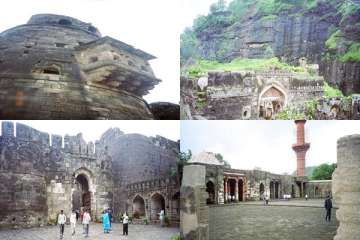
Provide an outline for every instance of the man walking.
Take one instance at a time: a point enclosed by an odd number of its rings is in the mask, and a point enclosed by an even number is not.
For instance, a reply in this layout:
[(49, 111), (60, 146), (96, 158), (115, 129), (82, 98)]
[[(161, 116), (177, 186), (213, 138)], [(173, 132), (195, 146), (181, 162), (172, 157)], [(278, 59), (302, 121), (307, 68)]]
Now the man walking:
[(74, 209), (70, 217), (71, 230), (73, 236), (74, 235), (75, 235), (76, 224), (77, 220), (77, 214), (75, 210)]
[(126, 211), (123, 216), (123, 235), (128, 235), (128, 224), (129, 218), (126, 213)]
[(267, 206), (269, 202), (269, 196), (267, 194), (265, 197), (265, 202)]
[(91, 220), (91, 217), (87, 210), (84, 210), (82, 225), (83, 224), (84, 233), (85, 237), (88, 237), (89, 233), (89, 224)]
[(66, 221), (66, 217), (62, 209), (60, 213), (58, 216), (58, 224), (60, 228), (60, 239), (63, 239), (64, 229), (64, 228)]
[(331, 216), (332, 202), (330, 196), (328, 195), (325, 200), (325, 202), (324, 206), (326, 210), (326, 216), (325, 220), (330, 222), (331, 220)]

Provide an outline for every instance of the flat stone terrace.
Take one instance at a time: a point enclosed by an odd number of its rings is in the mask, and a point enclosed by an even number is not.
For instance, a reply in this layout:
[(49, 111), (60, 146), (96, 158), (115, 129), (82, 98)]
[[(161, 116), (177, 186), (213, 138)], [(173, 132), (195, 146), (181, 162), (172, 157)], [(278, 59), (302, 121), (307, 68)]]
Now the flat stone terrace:
[[(104, 234), (102, 228), (102, 224), (90, 224), (90, 234), (88, 238), (85, 238), (82, 234), (82, 225), (77, 225), (76, 233), (75, 236), (71, 236), (70, 229), (70, 225), (66, 225), (65, 228), (64, 240), (76, 240), (80, 239), (95, 240), (170, 240), (174, 236), (179, 235), (179, 228), (162, 228), (156, 225), (129, 225), (129, 236), (122, 236), (122, 224), (113, 224), (113, 231), (109, 234)], [(50, 226), (52, 227), (33, 228), (29, 229), (13, 230), (0, 230), (0, 240), (54, 240), (59, 239), (59, 228), (56, 226)]]
[(335, 236), (338, 223), (335, 216), (336, 208), (332, 212), (332, 219), (330, 223), (325, 221), (325, 210), (323, 207), (323, 200), (292, 200), (288, 201), (272, 201), (266, 207), (262, 201), (225, 205), (221, 205), (210, 207), (209, 219), (210, 236), (210, 240), (231, 240), (236, 239), (247, 240), (251, 240), (255, 239), (260, 240), (331, 240)]

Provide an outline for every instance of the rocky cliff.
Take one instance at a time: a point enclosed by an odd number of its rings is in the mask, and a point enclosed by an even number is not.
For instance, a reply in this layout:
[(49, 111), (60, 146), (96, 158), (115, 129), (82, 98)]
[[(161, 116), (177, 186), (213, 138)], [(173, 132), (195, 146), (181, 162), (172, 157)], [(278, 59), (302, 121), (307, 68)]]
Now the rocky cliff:
[[(181, 46), (182, 59), (184, 64), (189, 58), (197, 58), (222, 62), (229, 62), (237, 58), (266, 58), (275, 56), (285, 62), (296, 65), (299, 58), (306, 57), (309, 62), (319, 64), (321, 73), (330, 84), (338, 87), (346, 94), (360, 92), (360, 59), (355, 58), (345, 59), (341, 58), (351, 50), (360, 57), (360, 48), (356, 46), (360, 41), (360, 5), (357, 1), (345, 0), (308, 0), (302, 1), (260, 0), (253, 1), (245, 0), (234, 0), (225, 8), (219, 7), (220, 0), (217, 7), (213, 5), (208, 16), (202, 16), (195, 20), (193, 28), (186, 30), (182, 36)], [(335, 40), (340, 43), (334, 49), (330, 49), (327, 43), (335, 32), (339, 32), (339, 37)], [(239, 15), (240, 7), (244, 9)], [(190, 42), (188, 36), (192, 37)]]

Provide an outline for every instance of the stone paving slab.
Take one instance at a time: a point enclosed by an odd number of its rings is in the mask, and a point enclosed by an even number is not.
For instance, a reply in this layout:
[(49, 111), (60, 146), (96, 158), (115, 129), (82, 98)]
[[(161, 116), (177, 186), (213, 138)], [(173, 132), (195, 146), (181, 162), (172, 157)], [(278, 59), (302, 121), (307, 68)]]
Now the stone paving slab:
[(332, 213), (332, 222), (325, 222), (325, 210), (319, 207), (281, 206), (275, 205), (265, 206), (260, 203), (256, 205), (246, 204), (236, 204), (229, 206), (215, 207), (211, 207), (209, 211), (210, 221), (209, 219), (210, 240), (232, 240), (236, 239), (247, 240), (330, 240), (335, 236), (338, 223), (335, 217), (335, 209)]
[[(71, 236), (70, 229), (70, 225), (66, 225), (65, 228), (64, 240), (76, 240), (80, 239), (93, 240), (170, 240), (174, 236), (179, 235), (179, 228), (161, 228), (160, 226), (150, 225), (129, 225), (129, 236), (122, 236), (122, 224), (113, 224), (113, 229), (110, 234), (104, 234), (102, 228), (101, 224), (90, 224), (90, 236), (86, 239), (82, 234), (82, 226), (78, 225), (77, 227), (75, 236)], [(55, 226), (50, 227), (34, 228), (29, 229), (13, 230), (0, 230), (0, 240), (54, 240), (59, 239), (59, 228)]]

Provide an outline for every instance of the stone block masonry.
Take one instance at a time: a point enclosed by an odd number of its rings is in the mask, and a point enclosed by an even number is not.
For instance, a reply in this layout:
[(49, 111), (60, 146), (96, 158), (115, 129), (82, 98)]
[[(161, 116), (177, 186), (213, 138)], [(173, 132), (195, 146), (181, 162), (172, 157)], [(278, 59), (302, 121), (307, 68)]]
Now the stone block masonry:
[(333, 182), (332, 189), (334, 197), (339, 209), (336, 215), (340, 223), (337, 233), (334, 240), (343, 240), (351, 239), (356, 240), (360, 239), (360, 227), (359, 229), (360, 222), (360, 187), (359, 183), (360, 179), (360, 135), (352, 135), (343, 137), (338, 140), (337, 155), (337, 167), (333, 175)]
[[(135, 220), (139, 215), (134, 214), (139, 208), (137, 194), (145, 198), (143, 209), (147, 209), (146, 215), (140, 215), (154, 222), (158, 221), (158, 213), (164, 209), (171, 222), (179, 223), (179, 184), (176, 176), (170, 174), (175, 167), (179, 150), (179, 143), (159, 136), (151, 138), (136, 134), (124, 134), (118, 129), (109, 129), (95, 144), (91, 142), (85, 142), (81, 134), (74, 136), (65, 135), (65, 137), (44, 133), (23, 124), (3, 121), (1, 125), (2, 133), (0, 140), (0, 228), (17, 228), (39, 226), (56, 223), (57, 214), (62, 209), (68, 216), (73, 209), (86, 209), (90, 211), (94, 220), (99, 220), (104, 209), (113, 208), (116, 221), (126, 211), (132, 214)], [(126, 177), (125, 170), (133, 168), (131, 178)], [(120, 146), (120, 152), (115, 152), (116, 146)]]
[(40, 14), (32, 17), (27, 24), (20, 25), (0, 33), (0, 118), (12, 120), (17, 119), (139, 119), (172, 118), (176, 117), (171, 107), (162, 108), (162, 112), (153, 114), (150, 107), (143, 97), (160, 82), (155, 76), (148, 61), (155, 57), (118, 40), (108, 37), (102, 37), (97, 28), (89, 24), (70, 17), (50, 14)]

